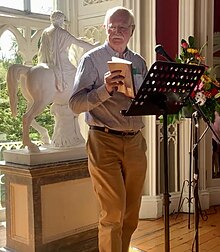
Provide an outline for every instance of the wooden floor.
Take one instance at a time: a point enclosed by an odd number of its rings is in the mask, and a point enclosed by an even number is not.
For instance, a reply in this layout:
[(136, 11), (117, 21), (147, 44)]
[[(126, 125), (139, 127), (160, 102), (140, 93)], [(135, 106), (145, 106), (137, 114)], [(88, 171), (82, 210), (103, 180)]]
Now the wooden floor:
[[(131, 246), (132, 248), (129, 252), (165, 252), (164, 224), (164, 220), (165, 219), (161, 218), (156, 220), (140, 220), (138, 227), (134, 234), (132, 238)], [(169, 228), (170, 239), (168, 242), (170, 246), (170, 252), (189, 252), (196, 251), (195, 246), (193, 247), (194, 236), (195, 232), (194, 223), (194, 214), (189, 214), (178, 214), (180, 215), (174, 214), (169, 216), (170, 223)], [(211, 208), (204, 213), (203, 217), (200, 216), (199, 227), (199, 237), (198, 242), (199, 246), (199, 252), (220, 252), (220, 206), (216, 206)], [(5, 226), (0, 224), (0, 247), (5, 247)]]
[[(136, 252), (140, 251), (147, 252), (165, 252), (165, 241), (164, 220), (165, 219), (161, 218), (156, 220), (140, 220), (138, 227), (133, 236), (131, 245), (133, 249), (132, 251)], [(168, 243), (170, 247), (170, 252), (185, 252), (196, 251), (196, 249), (193, 245), (195, 233), (194, 220), (194, 214), (185, 214), (174, 214), (169, 217), (170, 223), (169, 228), (170, 240), (166, 244)], [(198, 237), (197, 243), (199, 252), (220, 252), (220, 206), (216, 206), (211, 208), (203, 213), (203, 216), (200, 215)]]

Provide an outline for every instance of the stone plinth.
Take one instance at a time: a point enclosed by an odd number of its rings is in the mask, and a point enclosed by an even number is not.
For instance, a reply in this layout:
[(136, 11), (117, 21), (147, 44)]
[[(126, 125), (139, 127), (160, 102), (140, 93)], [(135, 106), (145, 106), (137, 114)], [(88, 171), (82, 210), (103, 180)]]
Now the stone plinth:
[(32, 166), (6, 163), (1, 162), (0, 169), (5, 173), (6, 185), (6, 248), (0, 249), (0, 251), (33, 252), (80, 252), (98, 251), (97, 246), (97, 235), (98, 207), (92, 187), (87, 167), (87, 158), (82, 160), (59, 162), (51, 164), (44, 164)]
[(8, 162), (18, 164), (28, 165), (33, 166), (31, 165), (45, 164), (63, 161), (66, 161), (79, 159), (83, 159), (87, 157), (85, 146), (85, 144), (80, 145), (67, 148), (54, 148), (50, 146), (46, 147), (40, 147), (40, 152), (32, 153), (29, 152), (28, 149), (12, 150), (4, 150), (3, 155), (5, 161)]

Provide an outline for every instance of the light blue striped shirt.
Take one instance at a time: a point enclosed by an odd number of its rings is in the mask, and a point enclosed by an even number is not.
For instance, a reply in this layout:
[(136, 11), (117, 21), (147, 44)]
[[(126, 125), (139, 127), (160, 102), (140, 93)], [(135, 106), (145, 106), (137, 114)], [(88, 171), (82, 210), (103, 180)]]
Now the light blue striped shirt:
[[(75, 114), (79, 114), (85, 111), (85, 119), (87, 124), (91, 125), (107, 127), (111, 129), (122, 131), (132, 130), (136, 131), (144, 127), (141, 116), (123, 116), (121, 113), (122, 110), (127, 110), (131, 103), (131, 99), (120, 92), (115, 91), (112, 96), (107, 91), (104, 84), (104, 74), (109, 71), (107, 61), (111, 60), (112, 56), (119, 57), (118, 53), (113, 50), (106, 41), (104, 44), (89, 51), (81, 58), (75, 77), (72, 97), (70, 99), (69, 105)], [(138, 90), (142, 83), (147, 71), (145, 60), (138, 54), (128, 49), (124, 54), (124, 59), (131, 61), (134, 74), (134, 79), (136, 90)]]

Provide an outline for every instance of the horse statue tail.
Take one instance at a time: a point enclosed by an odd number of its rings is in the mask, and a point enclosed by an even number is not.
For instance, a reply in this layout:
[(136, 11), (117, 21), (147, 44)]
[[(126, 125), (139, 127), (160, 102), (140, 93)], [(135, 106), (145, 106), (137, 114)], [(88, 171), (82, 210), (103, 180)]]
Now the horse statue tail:
[(9, 96), (10, 104), (10, 108), (13, 116), (15, 117), (17, 114), (17, 107), (18, 99), (17, 95), (18, 91), (18, 82), (20, 79), (21, 75), (22, 75), (26, 76), (31, 67), (19, 64), (14, 64), (10, 66), (7, 73), (7, 84)]

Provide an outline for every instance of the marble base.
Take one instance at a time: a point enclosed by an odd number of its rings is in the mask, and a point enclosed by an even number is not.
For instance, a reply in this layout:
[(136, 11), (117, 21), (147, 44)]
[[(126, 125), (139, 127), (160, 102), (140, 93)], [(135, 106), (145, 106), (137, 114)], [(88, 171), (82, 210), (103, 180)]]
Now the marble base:
[(6, 163), (10, 163), (26, 165), (32, 166), (33, 165), (46, 164), (65, 161), (76, 160), (87, 158), (87, 152), (86, 154), (85, 144), (81, 144), (83, 145), (80, 145), (68, 148), (50, 148), (40, 147), (40, 152), (36, 153), (30, 153), (27, 149), (13, 150), (9, 150), (11, 151), (5, 150), (3, 153), (3, 157), (6, 162)]
[(99, 207), (93, 189), (87, 166), (87, 159), (78, 160), (36, 165), (31, 167), (26, 165), (7, 163), (0, 162), (0, 168), (5, 175), (6, 196), (6, 246), (0, 249), (0, 252), (80, 252), (98, 252), (98, 230), (97, 230), (99, 211)]
[(78, 234), (61, 239), (39, 246), (32, 250), (30, 248), (20, 247), (18, 251), (17, 248), (4, 247), (0, 248), (0, 252), (28, 252), (32, 251), (37, 252), (99, 252), (98, 247), (98, 243), (97, 228), (95, 229), (89, 230)]
[(4, 247), (1, 247), (0, 250), (0, 252), (11, 252), (11, 251)]

